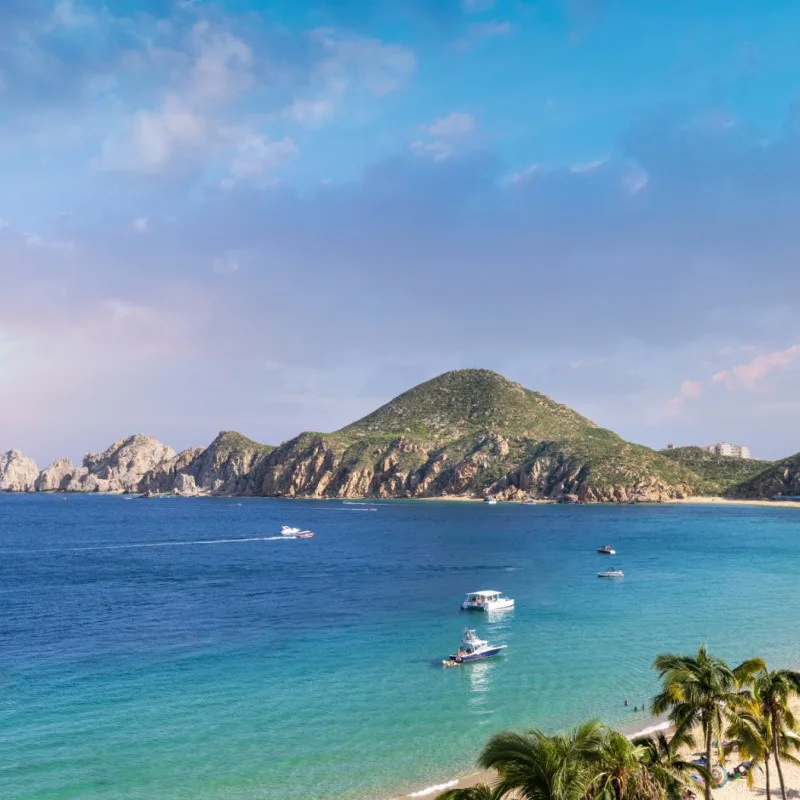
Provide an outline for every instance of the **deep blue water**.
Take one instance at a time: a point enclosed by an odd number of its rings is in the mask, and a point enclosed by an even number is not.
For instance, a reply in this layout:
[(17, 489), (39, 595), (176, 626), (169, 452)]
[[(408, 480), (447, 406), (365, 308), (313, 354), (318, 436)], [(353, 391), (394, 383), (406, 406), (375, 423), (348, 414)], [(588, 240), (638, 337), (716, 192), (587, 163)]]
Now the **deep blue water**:
[[(799, 662), (800, 585), (800, 509), (682, 506), (566, 506), (422, 502), (377, 503), (375, 511), (339, 502), (219, 499), (132, 500), (116, 497), (0, 496), (0, 796), (5, 800), (285, 800), (382, 797), (452, 777), (470, 767), (485, 738), (503, 726), (559, 728), (595, 715), (622, 726), (644, 724), (647, 717), (622, 706), (645, 703), (656, 687), (651, 662), (660, 651), (695, 649), (702, 640), (731, 661), (759, 654), (778, 664)], [(491, 661), (446, 671), (436, 664), (457, 645), (466, 616), (490, 640), (508, 644), (507, 654)], [(465, 591), (497, 588), (516, 598), (517, 609), (490, 619), (457, 611)], [(313, 540), (269, 541), (283, 523), (315, 529)], [(619, 583), (597, 580), (596, 570), (612, 564), (625, 568), (626, 578)], [(611, 558), (595, 555), (595, 548), (609, 542), (620, 554)]]

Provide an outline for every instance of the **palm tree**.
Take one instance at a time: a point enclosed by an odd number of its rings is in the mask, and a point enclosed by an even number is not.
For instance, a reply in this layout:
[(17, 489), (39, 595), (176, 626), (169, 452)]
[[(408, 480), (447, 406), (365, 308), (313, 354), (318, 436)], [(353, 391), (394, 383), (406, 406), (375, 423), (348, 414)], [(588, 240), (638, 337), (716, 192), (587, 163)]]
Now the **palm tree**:
[[(772, 736), (769, 722), (761, 715), (759, 706), (754, 701), (752, 707), (736, 715), (732, 720), (727, 734), (735, 743), (739, 756), (754, 763), (764, 763), (766, 787), (766, 800), (770, 800), (771, 795), (769, 763), (771, 754)], [(748, 786), (752, 787), (753, 782), (752, 769), (747, 774)]]
[[(690, 733), (695, 726), (700, 726), (704, 739), (706, 763), (709, 770), (712, 764), (712, 743), (715, 737), (721, 741), (723, 721), (742, 696), (739, 690), (742, 682), (759, 669), (764, 669), (764, 663), (759, 659), (744, 662), (733, 670), (722, 660), (711, 655), (704, 643), (699, 649), (697, 656), (684, 656), (672, 654), (658, 655), (653, 666), (659, 671), (663, 690), (653, 699), (652, 710), (655, 715), (668, 713), (679, 734)], [(706, 800), (711, 800), (711, 781), (706, 778), (704, 788)]]
[(449, 790), (437, 796), (436, 800), (498, 800), (499, 796), (494, 789), (486, 784), (478, 784), (476, 786)]
[(769, 671), (765, 666), (752, 677), (752, 694), (761, 712), (763, 731), (769, 742), (768, 749), (774, 757), (783, 800), (786, 800), (786, 791), (781, 762), (781, 756), (784, 760), (797, 761), (790, 751), (797, 748), (800, 742), (797, 737), (798, 723), (790, 707), (791, 700), (800, 693), (800, 673), (789, 670), (781, 670)]
[(613, 730), (606, 730), (604, 741), (595, 765), (596, 774), (592, 780), (589, 796), (594, 800), (626, 800), (631, 797), (640, 800), (662, 800), (665, 794), (665, 787), (658, 782), (649, 765), (649, 750), (643, 743), (634, 743), (622, 734)]
[(550, 736), (536, 729), (525, 733), (503, 732), (493, 736), (486, 745), (480, 757), (480, 763), (483, 768), (495, 770), (500, 776), (496, 789), (497, 798), (511, 793), (522, 800), (584, 800), (597, 771), (591, 766), (599, 762), (607, 731), (598, 721), (590, 721), (580, 726), (570, 733)]
[[(695, 785), (690, 775), (698, 770), (697, 765), (683, 759), (679, 754), (692, 744), (690, 733), (675, 733), (670, 740), (663, 732), (658, 732), (655, 737), (645, 736), (634, 739), (633, 744), (642, 746), (645, 750), (644, 759), (654, 779), (664, 790), (667, 800), (680, 800), (686, 788)], [(704, 780), (707, 776), (701, 768)]]

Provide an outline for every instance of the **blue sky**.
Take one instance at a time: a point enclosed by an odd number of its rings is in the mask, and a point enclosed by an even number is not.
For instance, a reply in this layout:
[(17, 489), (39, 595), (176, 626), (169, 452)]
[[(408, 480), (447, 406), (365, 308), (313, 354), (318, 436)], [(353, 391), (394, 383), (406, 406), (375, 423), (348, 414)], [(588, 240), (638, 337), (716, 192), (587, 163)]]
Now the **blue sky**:
[(652, 445), (740, 440), (764, 458), (800, 451), (795, 425), (800, 372), (797, 274), (800, 200), (800, 54), (795, 45), (800, 6), (790, 2), (630, 2), (626, 0), (234, 0), (211, 4), (193, 0), (5, 0), (0, 6), (0, 414), (0, 449), (19, 447), (43, 462), (101, 447), (130, 432), (149, 432), (177, 447), (208, 442), (218, 430), (232, 428), (274, 444), (304, 429), (334, 430), (418, 381), (452, 368), (486, 366), (563, 401), (629, 438)]

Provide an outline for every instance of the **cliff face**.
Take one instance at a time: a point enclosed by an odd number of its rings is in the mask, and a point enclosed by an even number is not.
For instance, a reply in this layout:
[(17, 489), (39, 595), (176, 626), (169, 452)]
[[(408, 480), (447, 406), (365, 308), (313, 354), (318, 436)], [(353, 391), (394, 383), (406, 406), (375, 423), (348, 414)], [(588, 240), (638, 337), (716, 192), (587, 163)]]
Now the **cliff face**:
[(35, 461), (17, 450), (11, 450), (0, 455), (0, 491), (17, 492), (26, 492), (33, 491), (40, 471)]
[(54, 462), (39, 473), (35, 485), (36, 491), (44, 492), (65, 490), (75, 475), (76, 469), (73, 465), (70, 459), (63, 458)]

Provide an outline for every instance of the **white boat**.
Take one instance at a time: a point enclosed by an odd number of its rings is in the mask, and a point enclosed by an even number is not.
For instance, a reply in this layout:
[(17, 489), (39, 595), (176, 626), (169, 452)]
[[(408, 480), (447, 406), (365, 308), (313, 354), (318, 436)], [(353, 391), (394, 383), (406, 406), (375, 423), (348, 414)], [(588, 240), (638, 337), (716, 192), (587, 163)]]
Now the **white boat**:
[(443, 661), (443, 666), (450, 666), (484, 659), (495, 655), (508, 646), (504, 645), (492, 645), (478, 637), (474, 629), (465, 628), (462, 638), (461, 644), (457, 652), (449, 656), (449, 658)]
[(602, 554), (610, 555), (614, 555), (617, 553), (609, 544), (597, 549), (597, 553)]
[(461, 610), (492, 611), (508, 609), (514, 607), (514, 599), (502, 596), (501, 592), (493, 590), (483, 590), (480, 591), (468, 593), (461, 605)]
[(300, 528), (283, 525), (280, 531), (281, 535), (288, 536), (295, 536), (300, 533), (303, 532)]
[(602, 571), (597, 573), (597, 578), (623, 578), (625, 573), (620, 569), (616, 569), (612, 568), (612, 569)]
[(485, 497), (484, 498), (484, 502), (490, 504), (497, 504), (497, 502), (496, 498), (489, 496)]

